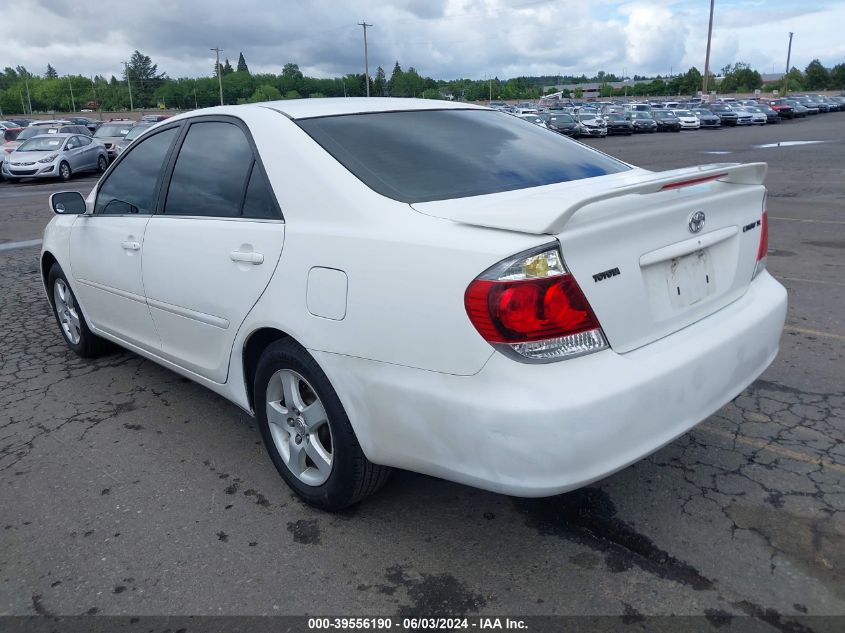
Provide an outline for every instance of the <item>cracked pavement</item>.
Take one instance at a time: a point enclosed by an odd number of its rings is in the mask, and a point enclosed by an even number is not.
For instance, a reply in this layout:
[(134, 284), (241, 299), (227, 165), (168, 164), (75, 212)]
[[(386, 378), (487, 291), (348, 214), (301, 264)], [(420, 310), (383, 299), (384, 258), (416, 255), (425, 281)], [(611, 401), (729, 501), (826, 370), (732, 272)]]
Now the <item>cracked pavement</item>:
[[(621, 616), (623, 624), (636, 624), (645, 615), (705, 615), (714, 626), (730, 615), (750, 615), (764, 631), (834, 630), (805, 616), (845, 615), (845, 289), (845, 179), (841, 159), (845, 142), (845, 112), (780, 126), (588, 141), (591, 145), (646, 168), (664, 168), (713, 161), (706, 151), (732, 151), (715, 160), (769, 161), (770, 271), (790, 289), (790, 311), (778, 359), (760, 380), (698, 427), (645, 460), (587, 488), (549, 499), (513, 499), (410, 473), (397, 471), (382, 493), (345, 513), (330, 515), (311, 510), (289, 493), (265, 454), (255, 423), (239, 409), (204, 389), (138, 356), (120, 351), (96, 360), (78, 359), (65, 347), (40, 285), (37, 246), (0, 252), (0, 615), (322, 614), (361, 615), (585, 614)], [(59, 185), (0, 183), (0, 243), (37, 238), (50, 216), (45, 199)], [(819, 145), (756, 150), (754, 144), (801, 139), (830, 141)], [(70, 183), (86, 193), (94, 180)]]

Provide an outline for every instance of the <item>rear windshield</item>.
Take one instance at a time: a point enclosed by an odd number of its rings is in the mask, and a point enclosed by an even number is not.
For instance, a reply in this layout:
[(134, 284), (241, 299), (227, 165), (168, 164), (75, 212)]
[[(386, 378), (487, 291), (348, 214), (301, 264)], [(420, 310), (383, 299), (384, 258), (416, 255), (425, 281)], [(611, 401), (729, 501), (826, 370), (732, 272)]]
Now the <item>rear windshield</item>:
[(629, 169), (627, 165), (551, 131), (499, 112), (483, 110), (442, 110), (389, 112), (313, 118), (297, 121), (298, 125), (334, 157), (370, 188), (383, 195), (407, 203), (431, 201), (480, 195), (539, 186), (615, 173)]
[(122, 137), (127, 134), (134, 124), (130, 121), (128, 124), (124, 123), (118, 124), (104, 124), (98, 128), (94, 135), (97, 138), (118, 137)]

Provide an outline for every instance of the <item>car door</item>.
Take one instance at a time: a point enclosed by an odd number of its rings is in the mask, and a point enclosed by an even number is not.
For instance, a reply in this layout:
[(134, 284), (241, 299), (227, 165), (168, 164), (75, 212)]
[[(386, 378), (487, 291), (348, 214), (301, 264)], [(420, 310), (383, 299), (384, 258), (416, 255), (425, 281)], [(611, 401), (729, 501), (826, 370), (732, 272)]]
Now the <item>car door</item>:
[(73, 173), (85, 170), (86, 166), (84, 152), (81, 145), (79, 136), (72, 136), (67, 139), (63, 149), (63, 159), (67, 161)]
[(165, 164), (178, 135), (179, 125), (174, 125), (150, 136), (124, 154), (95, 189), (93, 213), (80, 216), (72, 226), (70, 240), (70, 264), (79, 297), (88, 318), (94, 327), (139, 347), (157, 353), (161, 347), (144, 295), (141, 271), (141, 261), (145, 228), (155, 208)]
[(280, 257), (284, 240), (285, 225), (247, 128), (240, 120), (229, 117), (202, 117), (193, 120), (185, 131), (157, 212), (148, 224), (144, 241), (143, 282), (154, 323), (161, 338), (164, 357), (199, 375), (219, 383), (226, 382), (230, 352), (239, 327), (268, 284)]
[(83, 166), (82, 169), (87, 170), (97, 169), (97, 163), (98, 155), (95, 144), (89, 136), (80, 135), (76, 137), (80, 147), (80, 153), (81, 161)]

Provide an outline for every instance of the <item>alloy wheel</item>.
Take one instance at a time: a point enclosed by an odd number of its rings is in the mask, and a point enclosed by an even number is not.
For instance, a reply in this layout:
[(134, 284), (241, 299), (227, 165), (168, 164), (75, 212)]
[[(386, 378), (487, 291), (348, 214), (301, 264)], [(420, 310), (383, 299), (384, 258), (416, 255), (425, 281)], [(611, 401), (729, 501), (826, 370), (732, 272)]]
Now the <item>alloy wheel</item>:
[(281, 369), (273, 374), (268, 383), (266, 393), (266, 411), (270, 432), (276, 448), (290, 472), (301, 482), (310, 486), (319, 486), (325, 483), (331, 474), (333, 461), (333, 443), (331, 430), (325, 408), (315, 390), (301, 374), (289, 369)]
[(63, 279), (57, 279), (55, 283), (53, 292), (55, 308), (63, 333), (69, 342), (74, 345), (78, 344), (81, 339), (81, 323), (78, 309), (75, 303), (75, 299), (72, 292)]

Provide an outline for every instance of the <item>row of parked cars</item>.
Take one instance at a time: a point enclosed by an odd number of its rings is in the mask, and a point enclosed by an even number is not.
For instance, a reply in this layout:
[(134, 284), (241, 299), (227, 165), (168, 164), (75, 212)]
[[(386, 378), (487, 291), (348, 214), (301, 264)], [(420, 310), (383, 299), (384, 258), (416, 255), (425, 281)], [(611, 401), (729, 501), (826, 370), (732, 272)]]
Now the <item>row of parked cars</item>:
[(75, 174), (91, 171), (104, 172), (110, 162), (130, 143), (146, 129), (165, 118), (160, 115), (147, 115), (137, 122), (129, 119), (112, 119), (105, 122), (82, 117), (71, 117), (59, 120), (44, 120), (16, 119), (0, 120), (3, 142), (0, 146), (0, 177), (13, 183), (24, 178), (57, 178), (68, 180)]
[(523, 103), (512, 106), (499, 102), (490, 102), (490, 106), (574, 138), (589, 137), (603, 137), (616, 134), (652, 133), (664, 131), (679, 132), (683, 129), (699, 129), (774, 124), (783, 119), (801, 118), (811, 115), (845, 110), (845, 96), (791, 95), (787, 98), (769, 100), (721, 98), (711, 104), (700, 99), (683, 102), (579, 102), (545, 98), (538, 104)]

